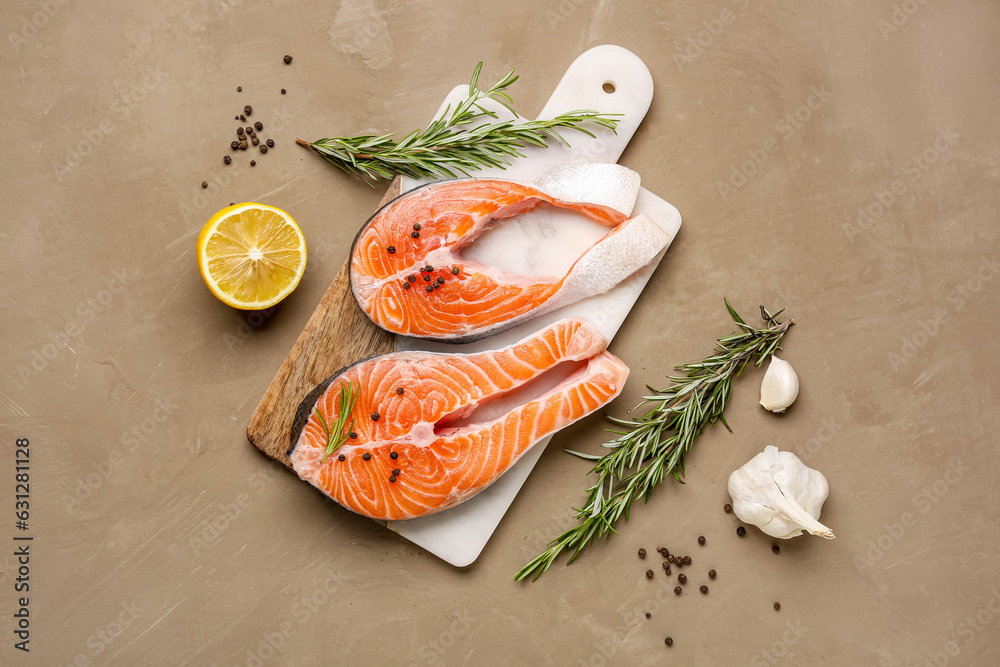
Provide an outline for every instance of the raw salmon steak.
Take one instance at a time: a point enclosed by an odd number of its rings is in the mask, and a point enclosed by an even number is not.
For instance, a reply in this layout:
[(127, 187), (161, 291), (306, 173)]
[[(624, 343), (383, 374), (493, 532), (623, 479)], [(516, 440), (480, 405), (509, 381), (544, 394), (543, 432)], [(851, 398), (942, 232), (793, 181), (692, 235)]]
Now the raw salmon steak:
[[(467, 354), (400, 352), (378, 356), (352, 365), (325, 381), (301, 404), (299, 415), (309, 415), (290, 452), (295, 473), (346, 508), (375, 519), (400, 520), (424, 516), (459, 504), (489, 486), (538, 441), (604, 406), (621, 392), (629, 371), (623, 362), (605, 350), (607, 342), (589, 322), (575, 318), (559, 321), (510, 346), (498, 350)], [(340, 432), (332, 434), (335, 442), (344, 441), (324, 459), (329, 433), (338, 424), (342, 391), (357, 396)]]
[[(671, 239), (659, 224), (642, 214), (629, 219), (639, 188), (639, 175), (619, 165), (609, 164), (564, 165), (542, 175), (531, 186), (498, 179), (471, 179), (439, 182), (411, 191), (381, 208), (360, 231), (351, 252), (350, 276), (352, 291), (360, 307), (375, 324), (395, 334), (453, 342), (466, 342), (507, 329), (530, 318), (607, 291), (652, 261)], [(564, 276), (513, 275), (462, 256), (462, 251), (496, 223), (544, 205), (577, 212), (611, 229), (579, 257)]]

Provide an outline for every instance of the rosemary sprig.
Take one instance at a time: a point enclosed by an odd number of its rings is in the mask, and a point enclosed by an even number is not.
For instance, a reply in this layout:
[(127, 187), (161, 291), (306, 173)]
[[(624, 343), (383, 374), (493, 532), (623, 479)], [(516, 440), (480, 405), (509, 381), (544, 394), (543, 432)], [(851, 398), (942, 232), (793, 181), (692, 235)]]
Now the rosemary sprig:
[(357, 398), (360, 388), (360, 382), (356, 389), (351, 381), (346, 389), (342, 382), (340, 386), (339, 409), (338, 418), (332, 430), (328, 425), (318, 408), (313, 408), (324, 430), (326, 437), (326, 446), (324, 454), (321, 460), (321, 465), (330, 454), (342, 445), (348, 439), (349, 433), (353, 430), (354, 420), (352, 416), (345, 434), (345, 427)]
[(592, 110), (574, 110), (547, 120), (486, 122), (469, 129), (456, 129), (483, 118), (498, 118), (497, 114), (480, 104), (487, 98), (497, 101), (514, 113), (511, 97), (504, 91), (519, 78), (512, 69), (498, 82), (483, 92), (477, 85), (482, 66), (481, 61), (475, 68), (470, 84), (468, 97), (452, 109), (450, 105), (422, 132), (416, 129), (397, 143), (393, 141), (394, 134), (323, 138), (313, 142), (296, 139), (296, 143), (308, 147), (345, 172), (359, 175), (371, 185), (379, 179), (391, 179), (396, 173), (415, 178), (455, 178), (486, 167), (506, 168), (514, 157), (524, 157), (520, 150), (530, 145), (546, 147), (552, 139), (569, 146), (558, 130), (571, 129), (595, 137), (585, 124), (591, 123), (616, 131), (620, 114), (605, 114)]
[(550, 548), (523, 567), (514, 577), (519, 581), (533, 574), (533, 581), (547, 570), (564, 550), (574, 550), (567, 563), (572, 563), (590, 542), (617, 532), (614, 527), (620, 518), (627, 520), (632, 502), (639, 497), (646, 503), (655, 488), (669, 474), (683, 484), (684, 458), (703, 429), (720, 421), (731, 431), (722, 414), (732, 393), (732, 381), (754, 357), (756, 367), (777, 351), (780, 341), (793, 320), (779, 324), (776, 318), (782, 311), (771, 315), (762, 305), (759, 310), (766, 326), (758, 328), (748, 325), (726, 301), (726, 308), (742, 332), (718, 339), (716, 351), (703, 361), (677, 366), (680, 376), (667, 376), (672, 385), (662, 391), (647, 386), (653, 394), (644, 397), (638, 407), (652, 403), (654, 407), (637, 419), (607, 418), (626, 430), (610, 430), (619, 436), (601, 446), (612, 451), (603, 455), (573, 454), (596, 462), (590, 472), (599, 474), (597, 481), (587, 489), (589, 497), (583, 508), (575, 510), (579, 524), (549, 542)]

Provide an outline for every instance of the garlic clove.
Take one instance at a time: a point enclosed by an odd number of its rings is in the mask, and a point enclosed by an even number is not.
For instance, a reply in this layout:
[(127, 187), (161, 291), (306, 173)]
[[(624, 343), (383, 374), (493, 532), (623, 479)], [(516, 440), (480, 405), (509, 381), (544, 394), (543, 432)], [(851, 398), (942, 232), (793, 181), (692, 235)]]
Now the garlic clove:
[(760, 404), (766, 409), (775, 413), (782, 413), (796, 400), (799, 390), (799, 381), (796, 373), (790, 364), (774, 355), (772, 355), (769, 365), (762, 380)]
[(829, 539), (835, 536), (829, 528), (818, 521), (822, 506), (829, 493), (829, 486), (825, 477), (818, 471), (807, 467), (792, 452), (779, 452), (775, 446), (769, 446), (730, 476), (728, 489), (733, 501), (733, 511), (742, 521), (756, 526), (767, 535), (780, 539), (789, 539), (800, 535), (803, 531)]

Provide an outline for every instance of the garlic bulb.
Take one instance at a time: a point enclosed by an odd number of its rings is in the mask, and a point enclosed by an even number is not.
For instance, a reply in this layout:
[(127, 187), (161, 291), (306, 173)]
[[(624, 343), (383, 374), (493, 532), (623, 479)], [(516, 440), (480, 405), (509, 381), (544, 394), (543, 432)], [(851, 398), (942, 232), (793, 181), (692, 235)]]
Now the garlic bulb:
[(799, 388), (799, 383), (797, 375), (789, 363), (772, 355), (770, 362), (763, 379), (761, 387), (761, 397), (760, 404), (766, 409), (776, 413), (781, 413), (794, 402), (798, 394)]
[(775, 538), (788, 539), (799, 535), (803, 531), (830, 539), (834, 538), (833, 532), (818, 521), (822, 506), (829, 493), (828, 481), (821, 473), (808, 467), (792, 452), (780, 452), (775, 446), (769, 446), (745, 465), (731, 474), (727, 487), (733, 501), (733, 511), (744, 522), (755, 525), (764, 533)]

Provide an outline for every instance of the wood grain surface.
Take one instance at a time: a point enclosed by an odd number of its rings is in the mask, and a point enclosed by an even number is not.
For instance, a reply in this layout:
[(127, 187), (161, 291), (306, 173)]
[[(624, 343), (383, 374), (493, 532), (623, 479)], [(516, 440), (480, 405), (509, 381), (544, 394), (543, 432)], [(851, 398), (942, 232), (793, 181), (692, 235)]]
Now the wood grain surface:
[[(268, 456), (292, 469), (289, 453), (297, 407), (310, 391), (339, 369), (364, 358), (393, 351), (395, 337), (373, 324), (357, 305), (350, 290), (349, 275), (349, 258), (347, 258), (272, 380), (251, 417), (247, 430), (248, 440)], [(379, 205), (383, 206), (400, 194), (401, 185), (399, 177), (393, 180)]]

